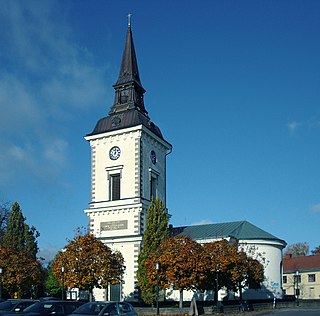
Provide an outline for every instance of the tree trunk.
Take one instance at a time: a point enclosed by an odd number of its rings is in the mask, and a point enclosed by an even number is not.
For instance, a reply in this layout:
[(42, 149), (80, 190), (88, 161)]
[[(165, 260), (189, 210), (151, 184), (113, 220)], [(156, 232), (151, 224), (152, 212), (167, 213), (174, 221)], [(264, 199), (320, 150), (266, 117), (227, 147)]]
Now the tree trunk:
[(240, 301), (242, 301), (242, 287), (240, 282), (239, 284), (239, 293)]
[(183, 290), (180, 290), (180, 295), (179, 308), (183, 308)]

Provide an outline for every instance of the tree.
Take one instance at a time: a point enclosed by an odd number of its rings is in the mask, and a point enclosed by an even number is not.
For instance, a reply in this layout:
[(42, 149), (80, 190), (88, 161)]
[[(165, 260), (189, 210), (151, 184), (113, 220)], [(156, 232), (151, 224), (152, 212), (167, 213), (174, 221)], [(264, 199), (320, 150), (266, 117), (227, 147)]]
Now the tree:
[(320, 255), (320, 246), (318, 246), (313, 250), (311, 251), (312, 255)]
[(143, 246), (139, 255), (138, 260), (138, 266), (137, 277), (142, 299), (147, 303), (152, 303), (155, 298), (154, 288), (152, 284), (148, 278), (146, 269), (145, 262), (149, 254), (157, 250), (161, 243), (168, 234), (168, 220), (169, 220), (165, 205), (163, 203), (158, 197), (155, 202), (152, 200), (148, 209), (146, 221), (146, 229), (144, 233)]
[(0, 244), (3, 244), (3, 237), (5, 233), (8, 219), (10, 212), (8, 203), (2, 203), (0, 206)]
[[(174, 288), (180, 291), (180, 300), (179, 307), (182, 308), (183, 298), (183, 290), (192, 290), (198, 288), (198, 286), (204, 279), (206, 277), (204, 273), (205, 269), (205, 263), (203, 260), (203, 249), (201, 245), (187, 236), (175, 236), (177, 237), (168, 238), (163, 240), (158, 250), (151, 254), (149, 256), (145, 263), (147, 271), (147, 276), (154, 286), (158, 283), (159, 287), (163, 289)], [(156, 271), (155, 266), (155, 262), (159, 263), (159, 270)]]
[(40, 263), (33, 256), (28, 253), (24, 251), (18, 251), (12, 248), (0, 246), (0, 265), (3, 269), (2, 280), (2, 284), (4, 289), (11, 298), (16, 292), (19, 297), (30, 297), (34, 287), (41, 284), (42, 280), (42, 268)]
[(47, 295), (55, 297), (61, 297), (61, 294), (62, 288), (57, 278), (54, 273), (52, 265), (52, 262), (50, 262), (46, 270), (47, 274), (46, 277), (45, 286), (45, 290), (47, 294)]
[(73, 288), (78, 288), (81, 290), (89, 290), (91, 300), (93, 288), (107, 288), (108, 284), (113, 284), (120, 283), (125, 268), (122, 255), (117, 251), (112, 252), (110, 248), (105, 245), (91, 234), (88, 233), (84, 235), (78, 235), (57, 255), (52, 264), (55, 276), (60, 283), (62, 279), (62, 267), (64, 267), (64, 285)]
[(297, 242), (299, 243), (292, 244), (286, 247), (284, 254), (291, 254), (293, 257), (306, 256), (309, 254), (309, 244), (306, 242)]
[(219, 240), (221, 241), (212, 242), (203, 244), (204, 254), (207, 269), (206, 272), (206, 278), (200, 286), (200, 290), (215, 290), (215, 301), (217, 298), (217, 290), (216, 292), (217, 284), (217, 278), (219, 279), (218, 284), (218, 289), (225, 287), (229, 288), (234, 287), (233, 282), (230, 275), (228, 274), (233, 266), (237, 258), (238, 250), (236, 245), (230, 245), (227, 240)]
[(3, 238), (3, 245), (7, 247), (11, 248), (17, 251), (23, 251), (28, 253), (35, 258), (38, 251), (37, 239), (40, 235), (34, 226), (30, 227), (26, 223), (26, 219), (23, 215), (19, 204), (16, 202), (12, 204), (12, 209), (8, 218), (7, 225)]
[(246, 284), (249, 288), (256, 289), (262, 288), (261, 287), (261, 283), (264, 279), (264, 268), (263, 264), (256, 259), (255, 259), (248, 257), (247, 260), (247, 267)]
[(264, 269), (262, 264), (257, 260), (250, 257), (243, 251), (238, 249), (237, 244), (231, 244), (226, 240), (219, 241), (203, 244), (205, 265), (206, 269), (205, 273), (206, 277), (200, 285), (201, 290), (215, 289), (215, 300), (217, 300), (217, 293), (216, 289), (220, 290), (223, 286), (230, 290), (239, 290), (241, 298), (242, 292), (242, 288), (247, 285), (251, 288), (260, 288), (260, 285), (264, 278)]

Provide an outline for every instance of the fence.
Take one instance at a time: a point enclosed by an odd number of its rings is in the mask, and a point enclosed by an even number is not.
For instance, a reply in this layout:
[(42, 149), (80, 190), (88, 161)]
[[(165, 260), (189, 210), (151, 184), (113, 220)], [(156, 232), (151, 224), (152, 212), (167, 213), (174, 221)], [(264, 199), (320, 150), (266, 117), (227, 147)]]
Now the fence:
[[(293, 308), (320, 308), (320, 300), (300, 300), (298, 301), (277, 301), (275, 307), (276, 309)], [(187, 315), (189, 316), (194, 315), (190, 311), (190, 307), (176, 308), (178, 307), (160, 307), (160, 315)], [(272, 300), (267, 302), (251, 303), (250, 308), (254, 311), (258, 311), (269, 310), (274, 309), (274, 304)], [(236, 313), (240, 311), (240, 304), (235, 304), (233, 305), (225, 305), (221, 308), (219, 312), (223, 312), (225, 314), (232, 314)], [(211, 315), (216, 313), (216, 306), (203, 306), (199, 305), (198, 308), (199, 315)], [(142, 307), (135, 307), (135, 309), (139, 315), (156, 315), (156, 308)]]

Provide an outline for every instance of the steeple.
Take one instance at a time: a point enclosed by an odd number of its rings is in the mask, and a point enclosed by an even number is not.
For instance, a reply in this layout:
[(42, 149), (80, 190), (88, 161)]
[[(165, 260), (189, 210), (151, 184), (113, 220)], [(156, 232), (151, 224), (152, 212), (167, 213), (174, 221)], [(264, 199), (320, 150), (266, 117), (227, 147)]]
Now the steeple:
[(137, 110), (146, 116), (149, 116), (144, 106), (144, 101), (143, 96), (145, 91), (141, 84), (135, 50), (133, 41), (130, 18), (132, 14), (128, 14), (128, 26), (124, 51), (123, 53), (121, 66), (119, 76), (117, 81), (114, 85), (115, 92), (115, 96), (114, 103), (110, 110), (109, 115), (119, 113), (131, 109), (135, 109)]
[(150, 119), (144, 105), (144, 95), (145, 91), (141, 84), (135, 50), (133, 41), (130, 18), (132, 14), (128, 14), (128, 27), (126, 35), (126, 39), (119, 76), (117, 81), (113, 86), (115, 90), (115, 98), (107, 117), (101, 118), (97, 123), (93, 131), (89, 135), (95, 135), (111, 131), (142, 125), (159, 137), (164, 140), (160, 130)]

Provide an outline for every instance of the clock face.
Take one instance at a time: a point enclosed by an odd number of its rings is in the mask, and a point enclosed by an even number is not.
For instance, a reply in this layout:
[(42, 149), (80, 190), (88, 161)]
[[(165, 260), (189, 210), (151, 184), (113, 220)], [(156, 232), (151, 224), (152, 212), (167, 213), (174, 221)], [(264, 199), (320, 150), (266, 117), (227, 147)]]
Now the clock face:
[(119, 147), (117, 146), (115, 146), (111, 148), (109, 152), (109, 156), (111, 160), (115, 160), (119, 158), (121, 153), (121, 151)]
[(157, 160), (155, 151), (153, 149), (150, 153), (150, 158), (153, 164), (156, 164)]

